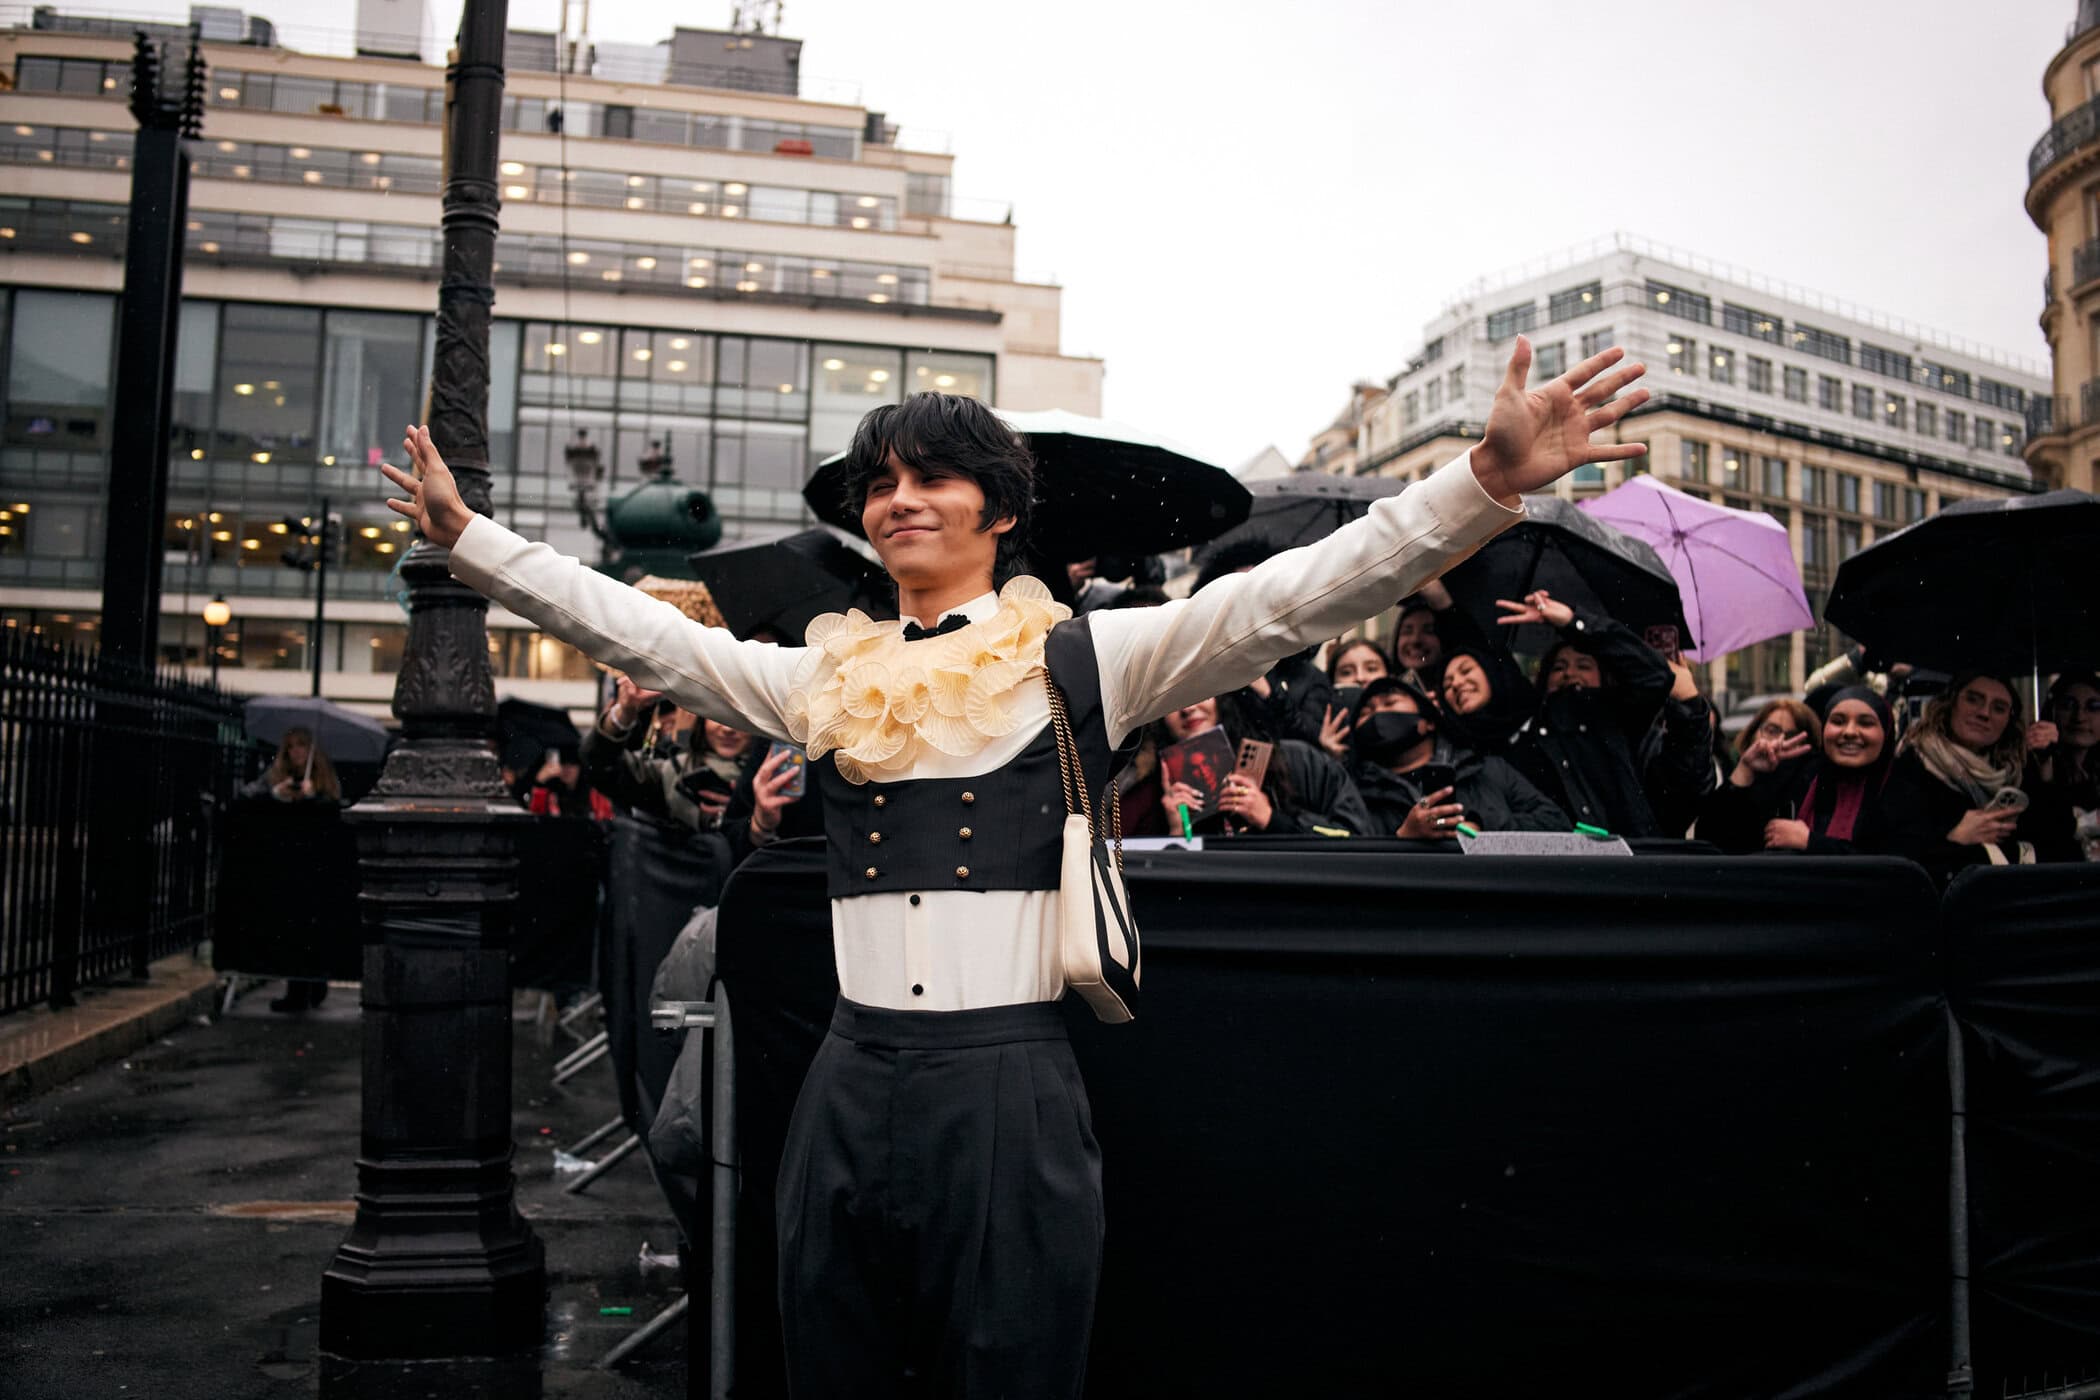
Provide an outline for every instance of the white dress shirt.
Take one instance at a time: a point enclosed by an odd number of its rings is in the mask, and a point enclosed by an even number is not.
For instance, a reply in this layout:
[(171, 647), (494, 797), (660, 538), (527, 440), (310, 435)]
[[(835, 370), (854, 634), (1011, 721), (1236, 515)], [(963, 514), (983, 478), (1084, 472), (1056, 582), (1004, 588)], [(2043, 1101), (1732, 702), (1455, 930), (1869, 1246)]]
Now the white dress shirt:
[[(1469, 453), (1315, 544), (1281, 553), (1248, 572), (1219, 579), (1194, 597), (1153, 608), (1090, 613), (1109, 740), (1118, 744), (1133, 730), (1190, 702), (1243, 688), (1282, 657), (1316, 644), (1399, 602), (1524, 515), (1488, 496), (1471, 471)], [(805, 649), (736, 640), (729, 632), (695, 623), (679, 611), (477, 514), (451, 551), (452, 572), (464, 583), (603, 663), (709, 719), (777, 739), (791, 739), (786, 713), (790, 684)], [(1058, 999), (1065, 990), (1058, 954), (1057, 891), (947, 891), (864, 894), (830, 902), (840, 994), (865, 1005), (912, 1010), (954, 1010)], [(1047, 699), (1040, 685), (1022, 687), (1008, 700), (1019, 726), (965, 758), (927, 748), (908, 776), (914, 779), (962, 778), (996, 771), (1017, 757), (1049, 722)], [(989, 591), (958, 609), (976, 622), (997, 610), (997, 597)]]

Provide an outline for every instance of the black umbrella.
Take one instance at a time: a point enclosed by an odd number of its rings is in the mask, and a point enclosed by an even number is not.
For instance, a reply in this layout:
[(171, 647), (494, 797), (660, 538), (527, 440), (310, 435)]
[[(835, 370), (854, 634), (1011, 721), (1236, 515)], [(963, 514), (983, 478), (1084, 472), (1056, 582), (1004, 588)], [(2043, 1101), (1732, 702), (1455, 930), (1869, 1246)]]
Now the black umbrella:
[(2005, 675), (2089, 667), (2100, 661), (2100, 596), (2089, 584), (2096, 551), (2100, 551), (2100, 496), (2062, 489), (2038, 495), (1962, 501), (1874, 543), (1840, 563), (1825, 619), (1862, 643), (1882, 663), (1904, 662), (1951, 671), (1980, 666)]
[(1322, 472), (1306, 471), (1247, 483), (1253, 501), (1245, 521), (1214, 540), (1212, 549), (1222, 549), (1243, 538), (1261, 538), (1282, 550), (1313, 543), (1365, 515), (1375, 501), (1402, 492), (1406, 483), (1390, 478), (1334, 475)]
[(689, 562), (699, 579), (707, 585), (733, 634), (747, 638), (761, 629), (771, 629), (784, 644), (799, 644), (811, 620), (820, 614), (856, 607), (894, 612), (886, 579), (881, 570), (825, 529), (810, 529), (768, 539), (725, 545), (689, 555)]
[(524, 753), (528, 746), (535, 758), (549, 749), (567, 752), (577, 750), (580, 744), (580, 734), (567, 711), (515, 698), (501, 700), (497, 707), (497, 737), (499, 753)]
[(1509, 649), (1538, 655), (1550, 647), (1558, 634), (1537, 623), (1514, 629), (1499, 625), (1498, 599), (1521, 600), (1527, 593), (1542, 589), (1579, 611), (1598, 612), (1637, 630), (1656, 624), (1676, 625), (1684, 648), (1696, 645), (1684, 617), (1678, 585), (1653, 547), (1616, 529), (1555, 495), (1525, 496), (1526, 519), (1508, 529), (1443, 577), (1455, 600), (1489, 636), (1501, 636)]
[[(1228, 471), (1167, 440), (1122, 425), (1059, 410), (1000, 412), (999, 416), (1025, 438), (1038, 464), (1037, 503), (1031, 543), (1044, 561), (1065, 562), (1109, 554), (1157, 553), (1211, 540), (1245, 520), (1251, 499), (1247, 490)], [(825, 460), (804, 488), (803, 497), (819, 518), (857, 536), (863, 533), (858, 513), (842, 500), (844, 452)]]

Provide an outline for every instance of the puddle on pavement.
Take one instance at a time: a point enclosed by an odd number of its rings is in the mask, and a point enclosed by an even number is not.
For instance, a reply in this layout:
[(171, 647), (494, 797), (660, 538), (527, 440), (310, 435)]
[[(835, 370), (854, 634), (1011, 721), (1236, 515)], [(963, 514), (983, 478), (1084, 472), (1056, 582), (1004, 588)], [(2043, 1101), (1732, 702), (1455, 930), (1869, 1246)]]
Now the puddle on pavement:
[(217, 1216), (240, 1219), (256, 1219), (274, 1222), (312, 1222), (348, 1225), (354, 1221), (356, 1202), (346, 1201), (255, 1201), (224, 1204), (208, 1207), (208, 1213)]

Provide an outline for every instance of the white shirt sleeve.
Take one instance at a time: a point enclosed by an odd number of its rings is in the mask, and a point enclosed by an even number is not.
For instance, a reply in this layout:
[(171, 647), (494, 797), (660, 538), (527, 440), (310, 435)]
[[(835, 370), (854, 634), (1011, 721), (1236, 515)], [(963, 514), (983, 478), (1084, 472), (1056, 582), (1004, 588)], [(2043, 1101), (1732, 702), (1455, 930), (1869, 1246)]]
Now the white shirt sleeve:
[(787, 692), (805, 649), (736, 640), (729, 632), (692, 621), (675, 607), (603, 575), (543, 543), (531, 542), (478, 513), (451, 550), (451, 572), (463, 583), (648, 688), (662, 690), (683, 708), (726, 725), (780, 739), (790, 738), (785, 717)]
[(1469, 556), (1489, 539), (1524, 516), (1522, 507), (1506, 507), (1481, 488), (1466, 454), (1395, 496), (1376, 501), (1366, 516), (1313, 544), (1278, 554), (1248, 572), (1218, 579), (1194, 597), (1153, 608), (1101, 611), (1088, 615), (1101, 673), (1105, 717), (1111, 741), (1117, 744), (1135, 728), (1190, 702), (1247, 686), (1283, 657), (1333, 637), (1350, 626), (1389, 607)]

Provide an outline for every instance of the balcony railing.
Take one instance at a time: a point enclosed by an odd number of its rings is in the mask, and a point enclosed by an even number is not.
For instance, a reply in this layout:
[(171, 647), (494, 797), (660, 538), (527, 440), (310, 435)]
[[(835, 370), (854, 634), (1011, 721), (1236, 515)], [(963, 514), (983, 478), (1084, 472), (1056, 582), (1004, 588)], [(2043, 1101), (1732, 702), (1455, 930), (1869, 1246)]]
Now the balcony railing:
[(2045, 275), (2043, 287), (2044, 295), (2044, 313), (2055, 303), (2054, 278), (2054, 270), (2052, 267)]
[(2100, 378), (2087, 380), (2080, 388), (2080, 411), (2078, 425), (2065, 424), (2067, 428), (2073, 426), (2088, 426), (2100, 422)]
[(2076, 108), (2054, 123), (2031, 150), (2029, 162), (2029, 182), (2032, 186), (2044, 171), (2076, 149), (2100, 140), (2100, 98), (2096, 98)]
[[(2050, 396), (2037, 395), (2030, 398), (2025, 409), (2026, 438), (2030, 441), (2058, 432), (2060, 420), (2068, 420), (2068, 414), (2060, 411), (2060, 399)], [(2062, 421), (2062, 427), (2069, 428), (2069, 421)]]
[(2085, 286), (2096, 279), (2100, 279), (2100, 238), (2094, 238), (2073, 249), (2071, 285), (2073, 289)]

